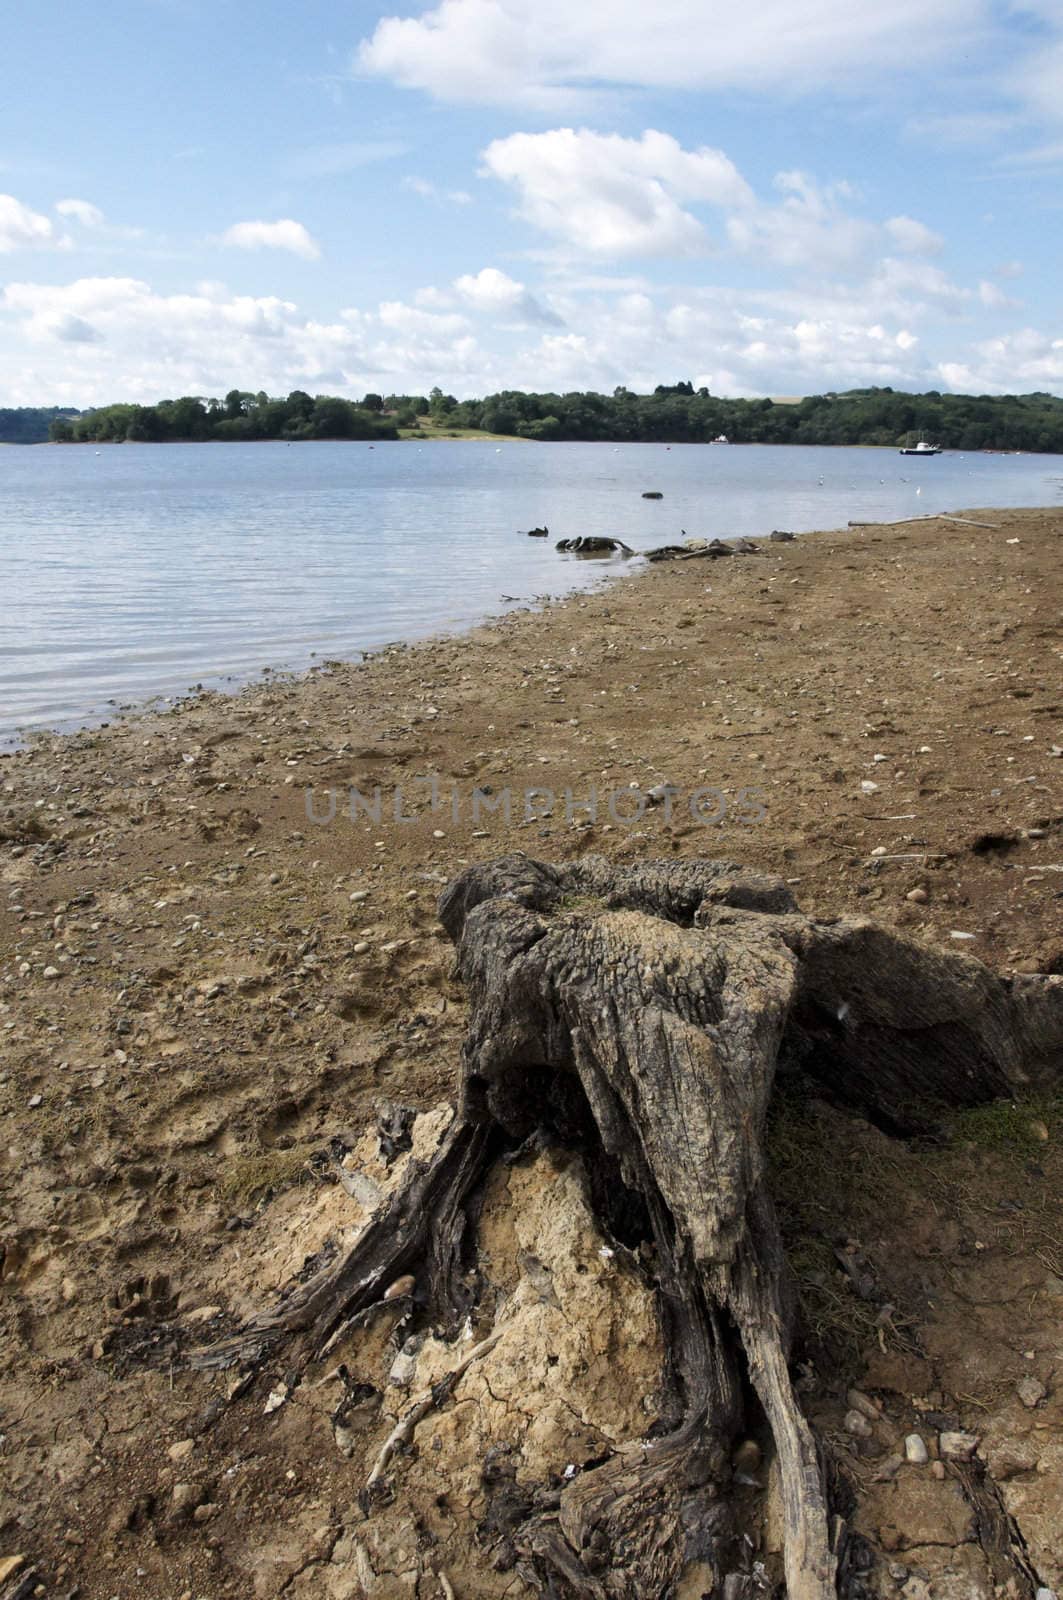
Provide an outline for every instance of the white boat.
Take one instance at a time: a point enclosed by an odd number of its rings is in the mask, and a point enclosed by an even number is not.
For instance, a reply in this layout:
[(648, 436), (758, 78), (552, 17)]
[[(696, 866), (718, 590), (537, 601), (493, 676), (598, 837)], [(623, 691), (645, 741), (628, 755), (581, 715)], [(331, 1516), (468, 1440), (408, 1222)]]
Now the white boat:
[(902, 447), (899, 453), (906, 456), (922, 456), (937, 455), (943, 452), (941, 447), (930, 444), (923, 438), (913, 447)]
[(727, 444), (730, 442), (728, 438), (724, 433), (715, 437), (711, 442), (715, 444)]

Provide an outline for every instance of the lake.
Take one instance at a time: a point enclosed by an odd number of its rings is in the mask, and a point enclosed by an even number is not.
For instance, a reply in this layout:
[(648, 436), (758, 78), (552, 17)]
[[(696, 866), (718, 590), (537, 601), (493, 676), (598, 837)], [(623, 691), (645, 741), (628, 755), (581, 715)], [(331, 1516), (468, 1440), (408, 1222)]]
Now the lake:
[[(411, 442), (0, 448), (0, 560), (5, 596), (0, 641), (0, 743), (43, 729), (65, 729), (104, 719), (121, 707), (183, 695), (195, 686), (236, 687), (268, 669), (295, 669), (470, 624), (494, 612), (588, 586), (633, 563), (583, 561), (554, 551), (555, 539), (574, 534), (613, 534), (639, 550), (689, 535), (720, 536), (843, 527), (849, 519), (887, 520), (967, 507), (1051, 505), (1063, 501), (1063, 457), (948, 454), (920, 461), (889, 450), (816, 447), (485, 443)], [(529, 539), (517, 530), (547, 524), (550, 539)], [(660, 490), (663, 500), (643, 500), (643, 490)]]

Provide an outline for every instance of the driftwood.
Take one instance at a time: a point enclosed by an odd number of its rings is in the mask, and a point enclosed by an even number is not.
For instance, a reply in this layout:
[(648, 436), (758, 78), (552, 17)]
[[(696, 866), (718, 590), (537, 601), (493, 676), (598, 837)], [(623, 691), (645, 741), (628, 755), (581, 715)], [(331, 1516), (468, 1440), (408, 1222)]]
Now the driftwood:
[(849, 521), (847, 526), (851, 528), (867, 528), (906, 525), (931, 521), (943, 521), (986, 529), (998, 530), (1001, 525), (948, 514), (924, 514), (917, 517), (898, 519), (894, 521)]
[[(834, 1595), (844, 1534), (830, 1511), (816, 1439), (795, 1398), (787, 1366), (793, 1306), (779, 1232), (764, 1175), (763, 1127), (777, 1075), (797, 1076), (896, 1135), (931, 1129), (943, 1107), (967, 1106), (1058, 1075), (1063, 1046), (1063, 979), (997, 976), (971, 958), (931, 951), (860, 918), (817, 922), (799, 913), (785, 884), (722, 862), (651, 862), (621, 868), (593, 858), (558, 867), (514, 855), (468, 870), (445, 890), (439, 908), (472, 1003), (456, 1115), (431, 1160), (412, 1163), (403, 1185), (375, 1214), (349, 1252), (225, 1344), (200, 1353), (203, 1366), (256, 1360), (285, 1338), (297, 1342), (287, 1366), (310, 1359), (403, 1273), (417, 1273), (419, 1314), (455, 1331), (475, 1307), (466, 1246), (467, 1214), (493, 1161), (533, 1140), (580, 1150), (592, 1203), (605, 1234), (638, 1254), (656, 1289), (668, 1355), (669, 1406), (657, 1436), (580, 1474), (513, 1534), (521, 1569), (549, 1596), (599, 1600), (663, 1600), (691, 1560), (715, 1561), (733, 1534), (730, 1455), (753, 1390), (771, 1427), (781, 1473), (787, 1600), (827, 1600)], [(412, 1412), (385, 1446), (401, 1447)]]

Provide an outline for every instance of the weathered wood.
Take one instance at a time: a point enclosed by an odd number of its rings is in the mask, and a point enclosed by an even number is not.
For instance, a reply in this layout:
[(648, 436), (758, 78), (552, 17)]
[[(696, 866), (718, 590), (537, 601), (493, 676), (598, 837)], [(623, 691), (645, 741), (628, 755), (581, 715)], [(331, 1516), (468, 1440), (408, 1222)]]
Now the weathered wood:
[(796, 1074), (895, 1134), (927, 1129), (943, 1107), (975, 1104), (1032, 1082), (1058, 1080), (1063, 1049), (1063, 978), (999, 978), (975, 960), (914, 944), (864, 919), (813, 920), (800, 914), (785, 883), (723, 862), (653, 862), (623, 867), (593, 859), (556, 867), (514, 854), (469, 870), (447, 888), (439, 905), (471, 1003), (457, 1114), (432, 1159), (412, 1163), (403, 1186), (372, 1218), (350, 1251), (227, 1344), (203, 1354), (204, 1363), (253, 1358), (285, 1335), (299, 1335), (309, 1356), (384, 1294), (399, 1274), (416, 1273), (420, 1313), (453, 1328), (476, 1296), (462, 1265), (467, 1207), (493, 1160), (530, 1140), (579, 1148), (602, 1227), (619, 1240), (637, 1226), (659, 1299), (669, 1361), (664, 1432), (575, 1477), (552, 1508), (530, 1517), (515, 1537), (519, 1571), (535, 1578), (544, 1593), (604, 1600), (666, 1596), (694, 1551), (713, 1557), (727, 1545), (731, 1445), (743, 1423), (743, 1377), (748, 1377), (773, 1433), (781, 1477), (788, 1600), (826, 1600), (835, 1593), (839, 1519), (831, 1519), (815, 1439), (795, 1397), (787, 1370), (793, 1299), (766, 1177), (762, 1132), (777, 1073)]

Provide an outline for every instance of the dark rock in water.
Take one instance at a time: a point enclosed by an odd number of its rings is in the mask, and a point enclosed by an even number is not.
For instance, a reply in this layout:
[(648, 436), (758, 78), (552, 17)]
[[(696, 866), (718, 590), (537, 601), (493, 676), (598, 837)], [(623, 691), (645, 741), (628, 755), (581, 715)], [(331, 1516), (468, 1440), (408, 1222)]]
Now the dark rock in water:
[(646, 491), (642, 493), (642, 498), (658, 500), (663, 498), (663, 493), (660, 491)]
[(541, 527), (535, 527), (527, 531), (527, 537), (548, 537), (549, 533), (549, 528), (545, 525)]
[(770, 540), (777, 542), (791, 542), (796, 538), (793, 532), (781, 530), (773, 530), (770, 535)]
[(602, 555), (611, 553), (634, 554), (633, 549), (619, 539), (601, 536), (578, 536), (557, 541), (556, 550), (583, 555)]

